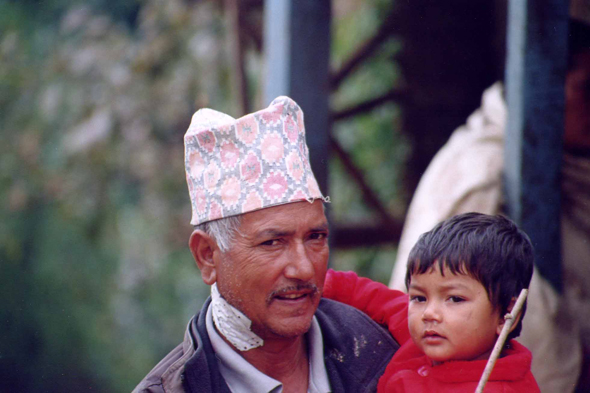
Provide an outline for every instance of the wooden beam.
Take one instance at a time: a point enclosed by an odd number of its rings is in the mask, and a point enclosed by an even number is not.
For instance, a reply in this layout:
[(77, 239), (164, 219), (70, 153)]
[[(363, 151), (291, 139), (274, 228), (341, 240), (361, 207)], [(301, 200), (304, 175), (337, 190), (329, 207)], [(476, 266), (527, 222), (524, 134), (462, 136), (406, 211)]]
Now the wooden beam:
[(381, 95), (340, 111), (332, 113), (332, 121), (338, 121), (364, 113), (369, 111), (385, 103), (393, 101), (393, 102), (402, 103), (407, 102), (410, 98), (406, 91), (395, 88)]
[(391, 37), (391, 31), (394, 25), (394, 11), (392, 11), (385, 19), (376, 33), (358, 48), (342, 66), (341, 68), (333, 73), (330, 79), (330, 84), (333, 90), (337, 90), (342, 81), (360, 65), (364, 61), (371, 56), (378, 49), (381, 44)]
[(384, 224), (373, 226), (349, 226), (337, 225), (337, 233), (331, 246), (341, 249), (347, 249), (359, 247), (367, 247), (385, 245), (383, 244), (393, 245), (399, 243), (402, 230), (402, 223), (397, 223), (394, 227)]
[(334, 138), (330, 135), (330, 144), (332, 151), (334, 151), (345, 167), (348, 173), (359, 187), (362, 193), (363, 197), (367, 204), (379, 213), (380, 220), (386, 227), (395, 228), (398, 224), (391, 216), (389, 212), (381, 202), (377, 195), (372, 190), (365, 180), (363, 174), (352, 161), (347, 153)]

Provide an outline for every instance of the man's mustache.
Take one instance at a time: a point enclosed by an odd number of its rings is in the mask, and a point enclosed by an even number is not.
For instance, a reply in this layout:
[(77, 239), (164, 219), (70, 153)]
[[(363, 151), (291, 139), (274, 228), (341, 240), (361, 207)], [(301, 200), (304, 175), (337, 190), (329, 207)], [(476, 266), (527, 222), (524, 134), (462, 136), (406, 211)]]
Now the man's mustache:
[(314, 296), (319, 292), (319, 288), (315, 284), (307, 282), (309, 283), (302, 283), (295, 285), (291, 285), (274, 291), (269, 294), (267, 301), (270, 302), (274, 297), (281, 296), (287, 293), (295, 291), (310, 291), (309, 295)]

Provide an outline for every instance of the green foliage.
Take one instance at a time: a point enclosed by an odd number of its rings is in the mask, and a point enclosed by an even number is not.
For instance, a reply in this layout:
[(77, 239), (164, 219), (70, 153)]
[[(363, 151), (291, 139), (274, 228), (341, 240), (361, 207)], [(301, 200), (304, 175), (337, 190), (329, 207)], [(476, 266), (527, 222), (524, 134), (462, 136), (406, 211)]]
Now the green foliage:
[[(334, 123), (333, 134), (337, 140), (363, 174), (366, 181), (392, 216), (401, 217), (404, 213), (405, 202), (400, 187), (403, 164), (408, 154), (408, 141), (399, 133), (400, 109), (396, 104), (388, 103), (366, 113)], [(353, 107), (358, 104), (379, 96), (402, 84), (399, 71), (395, 65), (394, 58), (401, 48), (401, 43), (391, 38), (382, 44), (378, 51), (367, 59), (345, 79), (331, 98), (333, 108), (337, 111)], [(333, 31), (332, 67), (337, 70), (366, 41), (375, 34), (393, 5), (391, 1), (373, 1), (354, 3), (356, 8), (347, 13), (334, 24)], [(369, 225), (379, 222), (380, 217), (366, 204), (359, 188), (338, 160), (334, 159), (330, 163), (330, 191), (332, 202), (332, 219), (338, 223)], [(396, 252), (389, 247), (375, 247), (361, 250), (340, 250), (332, 255), (332, 266), (337, 269), (350, 270), (384, 283), (388, 282)]]
[(142, 1), (138, 0), (24, 0), (0, 0), (0, 26), (13, 25), (11, 26), (20, 28), (32, 26), (50, 28), (55, 26), (55, 21), (60, 19), (70, 10), (77, 7), (86, 7), (94, 13), (108, 15), (113, 21), (125, 23), (132, 27), (135, 25)]
[(375, 247), (369, 247), (351, 250), (335, 250), (333, 257), (335, 262), (333, 268), (338, 270), (349, 271), (354, 271), (361, 276), (367, 277), (388, 285), (396, 255), (396, 249), (393, 247), (383, 247), (379, 248)]
[[(230, 71), (220, 1), (141, 0), (0, 0), (0, 299), (0, 392), (130, 391), (155, 363), (181, 340), (186, 323), (207, 296), (209, 288), (202, 283), (187, 246), (190, 210), (185, 181), (182, 137), (196, 108), (206, 106), (235, 115), (230, 98)], [(399, 173), (395, 170), (405, 155), (404, 139), (390, 129), (399, 119), (398, 107), (389, 105), (337, 125), (334, 133), (367, 175), (367, 180), (394, 213), (397, 209)], [(399, 46), (393, 41), (350, 77), (333, 97), (333, 106), (339, 110), (381, 93), (400, 82), (391, 60)], [(334, 23), (334, 67), (376, 30), (388, 1), (366, 1)], [(364, 222), (376, 219), (336, 160), (331, 163), (333, 218), (340, 222)], [(385, 248), (334, 253), (335, 267), (348, 268), (386, 282), (396, 250)], [(258, 86), (263, 79), (259, 54), (248, 53), (249, 80)]]
[(182, 138), (195, 107), (209, 104), (227, 108), (227, 87), (221, 21), (216, 3), (205, 2), (189, 7), (183, 1), (145, 1), (133, 30), (126, 19), (112, 13), (126, 2), (109, 2), (110, 11), (99, 7), (107, 2), (95, 1), (82, 5), (71, 2), (1, 2), (0, 51), (0, 234), (0, 290), (4, 305), (0, 310), (0, 391), (130, 391), (154, 364), (182, 339), (185, 324), (207, 296), (208, 288), (201, 281), (187, 246), (190, 210), (184, 178)]
[[(400, 206), (404, 206), (399, 188), (401, 174), (397, 170), (406, 158), (408, 146), (406, 140), (398, 132), (399, 128), (400, 110), (396, 104), (387, 104), (359, 116), (337, 122), (334, 127), (333, 132), (341, 145), (351, 156), (354, 162), (365, 174), (367, 182), (380, 198), (390, 209), (393, 215), (400, 213)], [(352, 107), (362, 102), (383, 94), (401, 84), (398, 70), (393, 59), (395, 55), (401, 48), (400, 43), (394, 40), (389, 40), (383, 44), (375, 54), (366, 60), (351, 74), (342, 83), (331, 99), (333, 107), (336, 111)], [(357, 8), (339, 20), (333, 29), (334, 38), (333, 51), (333, 68), (339, 68), (342, 62), (375, 33), (392, 5), (377, 0), (358, 4)], [(357, 187), (350, 182), (347, 175), (338, 163), (333, 163), (330, 169), (331, 181), (330, 188), (346, 194), (333, 198), (335, 219), (344, 222), (375, 219), (364, 205)]]

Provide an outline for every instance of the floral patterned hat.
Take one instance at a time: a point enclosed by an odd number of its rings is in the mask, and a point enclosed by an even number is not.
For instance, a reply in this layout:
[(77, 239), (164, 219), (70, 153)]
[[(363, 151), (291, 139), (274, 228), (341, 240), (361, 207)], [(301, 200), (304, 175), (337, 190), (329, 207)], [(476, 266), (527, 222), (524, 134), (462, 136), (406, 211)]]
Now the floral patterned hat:
[(302, 109), (292, 100), (284, 95), (272, 101), (269, 107), (238, 119), (207, 108), (198, 110), (193, 116), (184, 138), (185, 150), (185, 169), (192, 209), (192, 225), (292, 202), (322, 200), (329, 202), (321, 193), (309, 163), (309, 153), (305, 138), (305, 130)]

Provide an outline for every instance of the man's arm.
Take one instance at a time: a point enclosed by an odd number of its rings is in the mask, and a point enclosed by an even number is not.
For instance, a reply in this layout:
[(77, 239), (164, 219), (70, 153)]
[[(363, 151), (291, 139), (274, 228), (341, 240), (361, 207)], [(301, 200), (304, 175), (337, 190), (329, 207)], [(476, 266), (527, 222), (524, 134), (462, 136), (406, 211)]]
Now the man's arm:
[(355, 272), (340, 272), (329, 269), (325, 280), (323, 296), (352, 306), (367, 314), (372, 319), (379, 324), (386, 325), (395, 339), (400, 345), (406, 342), (410, 337), (407, 322), (408, 296), (403, 292), (389, 289), (384, 284), (360, 277)]

